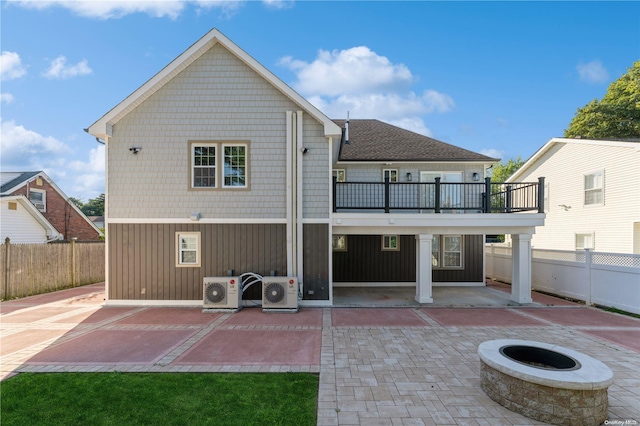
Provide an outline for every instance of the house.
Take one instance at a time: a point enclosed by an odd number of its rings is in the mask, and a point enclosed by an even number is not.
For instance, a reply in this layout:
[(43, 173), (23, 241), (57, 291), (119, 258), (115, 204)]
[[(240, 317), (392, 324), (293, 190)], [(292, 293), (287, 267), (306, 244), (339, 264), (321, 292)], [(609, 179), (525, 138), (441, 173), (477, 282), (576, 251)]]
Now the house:
[(539, 176), (545, 176), (545, 208), (546, 218), (544, 227), (538, 228), (532, 239), (532, 246), (541, 249), (576, 250), (587, 248), (601, 252), (630, 253), (640, 254), (640, 140), (603, 140), (552, 138), (545, 144), (514, 173), (507, 181), (527, 181)]
[[(25, 218), (24, 212), (32, 212), (31, 208), (26, 208), (23, 201), (27, 199), (40, 214), (33, 218), (38, 222), (43, 222), (35, 217), (42, 216), (53, 227), (55, 231), (47, 230), (51, 235), (47, 239), (53, 239), (89, 241), (99, 240), (102, 236), (101, 232), (69, 199), (47, 174), (42, 171), (32, 172), (1, 172), (0, 196), (3, 202), (2, 223), (4, 236), (5, 231), (17, 237), (16, 230), (12, 228), (16, 223), (6, 223), (9, 218), (17, 219), (18, 213), (13, 213), (9, 216), (4, 208), (6, 203), (7, 209), (15, 208), (19, 210), (26, 209), (19, 217)], [(12, 241), (17, 241), (11, 236)]]
[[(513, 234), (516, 250), (512, 298), (519, 303), (530, 303), (530, 239), (536, 228), (544, 223), (535, 184), (527, 187), (530, 196), (517, 198), (515, 203), (504, 197), (503, 190), (485, 179), (485, 169), (494, 159), (428, 138), (375, 120), (331, 120), (217, 30), (213, 29), (86, 130), (106, 145), (107, 301), (114, 304), (202, 305), (204, 278), (252, 273), (298, 278), (302, 305), (332, 306), (334, 285), (409, 285), (415, 288), (418, 303), (431, 303), (433, 282), (450, 285), (484, 285), (483, 234)], [(261, 289), (251, 288), (243, 298), (261, 299)], [(516, 185), (513, 194), (525, 191)]]
[(2, 213), (0, 215), (0, 242), (4, 243), (8, 237), (12, 244), (36, 244), (45, 243), (61, 239), (62, 237), (55, 228), (33, 204), (24, 196), (24, 195), (0, 196), (0, 208)]

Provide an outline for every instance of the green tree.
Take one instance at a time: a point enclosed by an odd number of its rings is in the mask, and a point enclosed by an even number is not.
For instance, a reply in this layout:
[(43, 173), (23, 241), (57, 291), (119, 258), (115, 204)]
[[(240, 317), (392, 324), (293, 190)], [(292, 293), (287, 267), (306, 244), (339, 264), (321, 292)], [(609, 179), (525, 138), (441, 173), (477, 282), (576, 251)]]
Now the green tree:
[(81, 199), (76, 198), (72, 197), (69, 197), (69, 201), (73, 204), (81, 210), (84, 204)]
[(491, 179), (494, 182), (504, 182), (526, 162), (519, 156), (515, 157), (510, 159), (505, 163), (501, 161), (493, 166), (491, 170), (492, 170)]
[(86, 204), (82, 205), (81, 209), (84, 214), (88, 216), (100, 216), (104, 215), (104, 209), (105, 195), (104, 193), (94, 199), (90, 199)]
[(594, 99), (582, 108), (578, 109), (568, 128), (564, 131), (564, 136), (568, 138), (583, 137), (594, 139), (625, 138), (635, 138), (640, 137), (640, 61), (636, 61), (627, 72), (609, 86), (607, 92), (600, 101)]

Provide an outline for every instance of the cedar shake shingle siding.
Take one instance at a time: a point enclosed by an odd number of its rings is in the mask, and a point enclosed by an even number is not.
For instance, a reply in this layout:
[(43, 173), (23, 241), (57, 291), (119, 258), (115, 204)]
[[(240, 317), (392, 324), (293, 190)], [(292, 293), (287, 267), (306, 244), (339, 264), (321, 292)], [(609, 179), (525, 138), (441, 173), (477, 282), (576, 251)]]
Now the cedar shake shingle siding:
[[(492, 163), (498, 160), (407, 130), (377, 120), (367, 119), (350, 119), (349, 124), (349, 143), (342, 142), (338, 161), (391, 161), (414, 162), (432, 161), (451, 162), (466, 162), (471, 161)], [(332, 120), (344, 129), (346, 120)]]

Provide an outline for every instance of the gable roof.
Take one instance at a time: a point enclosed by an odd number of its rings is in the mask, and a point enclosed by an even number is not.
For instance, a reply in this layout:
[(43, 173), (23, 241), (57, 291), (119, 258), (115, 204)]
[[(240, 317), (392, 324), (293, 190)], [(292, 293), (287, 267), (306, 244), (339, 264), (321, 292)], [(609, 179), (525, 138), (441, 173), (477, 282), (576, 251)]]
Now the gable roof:
[[(36, 207), (23, 195), (16, 195), (14, 196), (3, 196), (1, 201), (6, 202), (14, 201), (21, 204), (24, 208), (26, 212), (32, 216), (45, 231), (48, 241), (57, 240), (62, 238), (62, 236), (56, 229)], [(6, 215), (2, 215), (3, 218)]]
[(314, 118), (324, 125), (325, 136), (340, 136), (340, 130), (330, 119), (266, 68), (231, 41), (218, 30), (214, 28), (186, 50), (154, 76), (93, 124), (85, 131), (98, 138), (106, 139), (111, 133), (111, 128), (123, 117), (160, 89), (169, 81), (218, 43), (224, 47)]
[[(338, 161), (349, 162), (383, 161), (410, 162), (472, 162), (493, 163), (500, 160), (468, 150), (374, 119), (350, 119), (348, 132), (349, 138), (348, 144), (343, 134)], [(346, 120), (333, 120), (338, 125), (344, 129)]]
[(607, 140), (575, 138), (553, 138), (548, 141), (537, 151), (515, 172), (505, 181), (512, 182), (518, 178), (528, 169), (533, 165), (547, 152), (556, 144), (566, 144), (568, 143), (582, 145), (608, 146), (615, 147), (634, 148), (640, 150), (640, 139), (627, 139)]
[(39, 177), (43, 178), (78, 214), (94, 228), (99, 235), (103, 235), (102, 231), (90, 220), (87, 217), (69, 198), (55, 183), (44, 171), (33, 171), (31, 172), (0, 172), (0, 182), (2, 182), (2, 186), (0, 188), (0, 197), (10, 196), (17, 190)]

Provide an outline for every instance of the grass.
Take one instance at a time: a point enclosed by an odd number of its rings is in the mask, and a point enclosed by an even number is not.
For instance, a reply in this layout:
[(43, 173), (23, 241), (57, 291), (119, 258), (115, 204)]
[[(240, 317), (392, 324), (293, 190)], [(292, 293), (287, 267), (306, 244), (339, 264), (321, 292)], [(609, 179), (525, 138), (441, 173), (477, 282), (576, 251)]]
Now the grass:
[(317, 392), (319, 380), (317, 375), (305, 373), (81, 373), (21, 373), (2, 382), (0, 389), (1, 422), (3, 426), (16, 425), (118, 425), (316, 425)]

